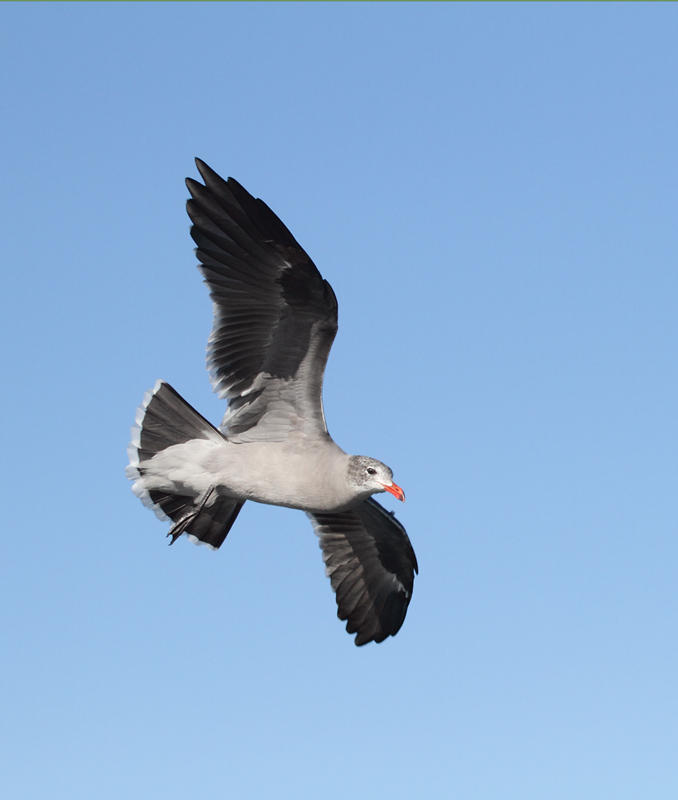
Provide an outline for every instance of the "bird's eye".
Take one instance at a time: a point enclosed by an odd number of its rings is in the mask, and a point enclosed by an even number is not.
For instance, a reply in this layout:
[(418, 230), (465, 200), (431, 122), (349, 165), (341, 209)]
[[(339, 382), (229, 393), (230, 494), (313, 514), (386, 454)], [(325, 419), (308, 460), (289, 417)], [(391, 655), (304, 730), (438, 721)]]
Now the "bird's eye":
[(367, 469), (367, 473), (371, 475), (375, 475), (376, 474), (376, 470), (374, 468), (370, 467), (368, 468)]

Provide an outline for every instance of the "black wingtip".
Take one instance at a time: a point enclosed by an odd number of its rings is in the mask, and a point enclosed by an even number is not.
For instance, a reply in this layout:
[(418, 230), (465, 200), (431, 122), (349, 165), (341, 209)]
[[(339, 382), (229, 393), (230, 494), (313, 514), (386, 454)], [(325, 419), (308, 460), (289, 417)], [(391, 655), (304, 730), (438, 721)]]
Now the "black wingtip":
[(217, 187), (228, 183), (210, 167), (203, 161), (197, 157), (195, 159), (196, 166), (205, 184), (208, 188)]
[[(196, 167), (200, 175), (202, 176), (204, 181), (204, 176), (203, 171), (206, 171), (210, 169), (206, 163), (203, 160), (196, 156), (194, 159)], [(192, 178), (186, 178), (187, 183)]]
[(203, 161), (200, 158), (196, 157), (195, 162), (198, 171), (203, 179), (206, 183), (209, 176), (214, 173), (212, 169)]

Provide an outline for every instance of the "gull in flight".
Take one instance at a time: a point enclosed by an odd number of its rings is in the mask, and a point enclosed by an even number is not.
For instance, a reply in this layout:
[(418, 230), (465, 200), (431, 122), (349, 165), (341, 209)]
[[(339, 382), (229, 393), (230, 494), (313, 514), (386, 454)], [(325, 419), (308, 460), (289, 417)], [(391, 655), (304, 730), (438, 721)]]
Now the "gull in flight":
[(345, 453), (329, 435), (321, 402), (325, 366), (338, 326), (337, 300), (331, 287), (283, 223), (262, 200), (253, 198), (233, 177), (225, 181), (201, 160), (195, 159), (204, 184), (187, 178), (191, 198), (187, 204), (199, 266), (213, 301), (214, 320), (206, 354), (213, 390), (229, 404), (219, 429), (210, 424), (167, 383), (159, 380), (138, 409), (129, 452), (128, 477), (134, 480), (133, 492), (163, 520), (171, 520), (171, 544), (181, 535), (215, 550), (221, 546), (246, 500), (304, 510), (318, 535), (326, 572), (336, 596), (338, 615), (359, 646), (395, 635), (402, 626), (412, 594), (417, 561), (407, 533), (395, 517), (371, 497), (386, 491), (404, 502), (404, 491), (394, 482), (391, 468), (373, 458)]

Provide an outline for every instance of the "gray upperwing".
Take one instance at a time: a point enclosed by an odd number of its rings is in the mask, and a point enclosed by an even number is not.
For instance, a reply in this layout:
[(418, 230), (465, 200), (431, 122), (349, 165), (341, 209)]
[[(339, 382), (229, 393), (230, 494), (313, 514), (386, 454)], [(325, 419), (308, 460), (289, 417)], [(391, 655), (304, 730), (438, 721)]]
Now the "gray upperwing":
[(418, 568), (415, 554), (404, 527), (374, 499), (369, 498), (351, 510), (337, 513), (307, 513), (319, 538), (328, 577), (336, 594), (339, 618), (347, 621), (346, 630), (350, 633), (357, 633), (355, 644), (359, 646), (371, 641), (380, 642), (398, 632), (404, 621), (413, 590), (414, 575)]
[(230, 403), (221, 428), (231, 441), (285, 441), (293, 431), (317, 436), (327, 434), (322, 405), (322, 385), (325, 366), (337, 329), (337, 301), (331, 287), (279, 218), (260, 200), (253, 197), (231, 177), (226, 182), (201, 161), (195, 159), (205, 185), (186, 179), (192, 197), (186, 207), (193, 224), (191, 234), (197, 246), (196, 253), (214, 305), (214, 320), (206, 357), (214, 390)]

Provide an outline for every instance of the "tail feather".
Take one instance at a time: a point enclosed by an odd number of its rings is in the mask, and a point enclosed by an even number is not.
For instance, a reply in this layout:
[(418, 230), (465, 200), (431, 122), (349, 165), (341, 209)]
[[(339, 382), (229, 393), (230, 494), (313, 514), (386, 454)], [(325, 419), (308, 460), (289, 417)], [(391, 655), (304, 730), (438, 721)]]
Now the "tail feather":
[(221, 433), (194, 409), (166, 382), (158, 380), (152, 390), (147, 391), (135, 417), (135, 425), (132, 429), (132, 440), (128, 449), (131, 466), (137, 466), (170, 446), (184, 443), (194, 439), (222, 439)]
[(222, 501), (204, 509), (197, 519), (191, 523), (187, 529), (187, 533), (189, 540), (196, 544), (203, 544), (211, 549), (218, 549), (224, 541), (230, 529), (234, 523), (245, 501)]
[(195, 544), (204, 544), (212, 549), (219, 549), (245, 502), (229, 498), (193, 497), (154, 489), (148, 490), (144, 484), (144, 464), (166, 448), (197, 439), (223, 439), (222, 434), (194, 409), (168, 384), (159, 380), (151, 391), (146, 392), (142, 405), (138, 408), (128, 451), (130, 463), (127, 469), (127, 476), (135, 481), (133, 492), (163, 521), (171, 520), (175, 523), (170, 532), (173, 541), (184, 532)]

